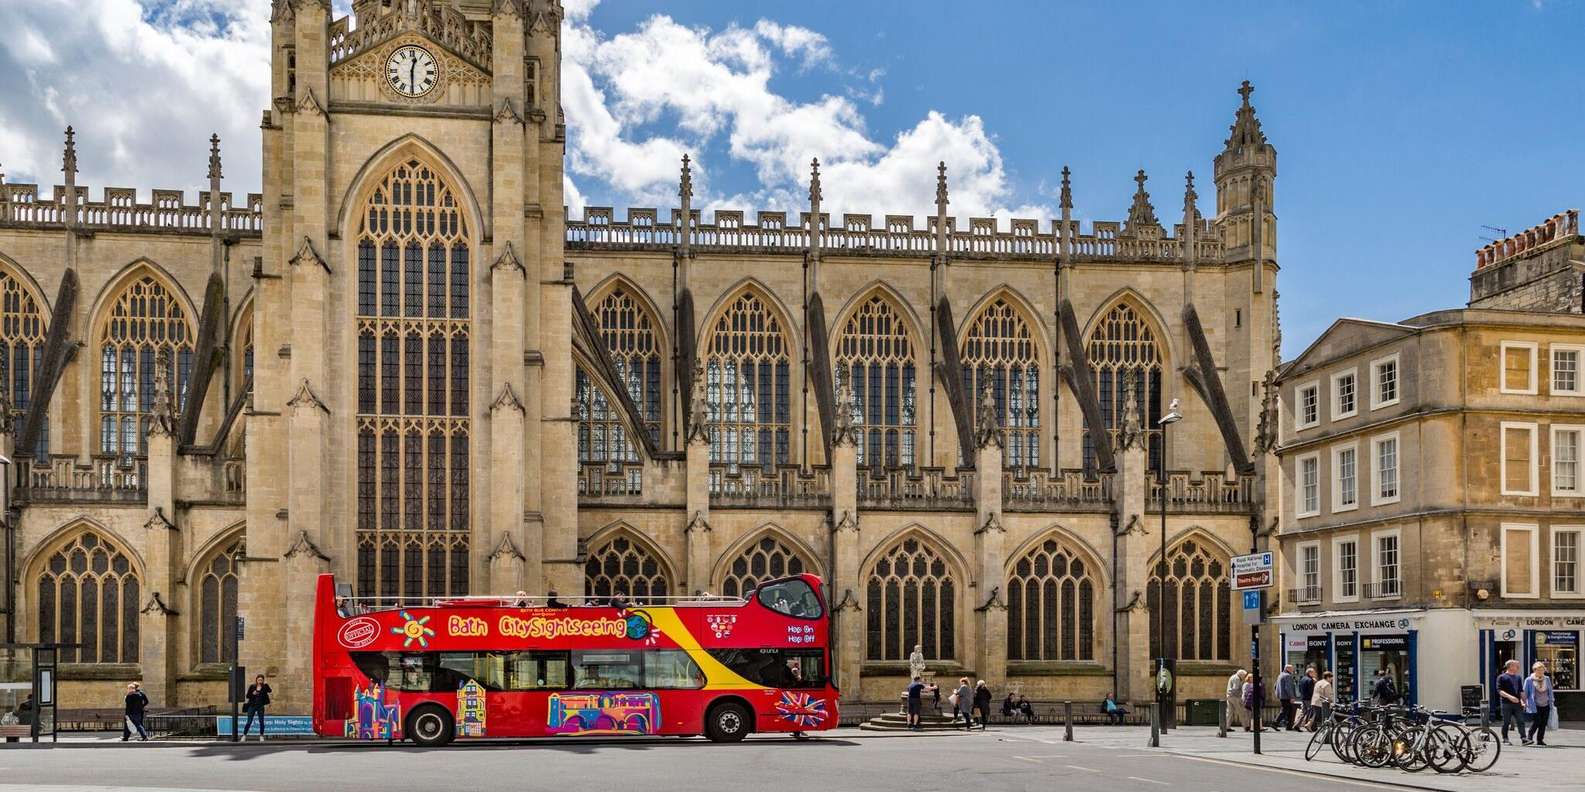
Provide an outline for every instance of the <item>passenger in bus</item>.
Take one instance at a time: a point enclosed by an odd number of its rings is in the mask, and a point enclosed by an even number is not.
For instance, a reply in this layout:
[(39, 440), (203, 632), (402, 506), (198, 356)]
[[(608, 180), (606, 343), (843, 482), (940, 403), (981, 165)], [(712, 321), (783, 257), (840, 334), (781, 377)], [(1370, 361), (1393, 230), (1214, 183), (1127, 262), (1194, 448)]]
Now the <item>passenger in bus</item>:
[(525, 591), (519, 590), (514, 596), (513, 607), (524, 608), (529, 607), (529, 598)]
[(616, 593), (609, 598), (610, 606), (619, 610), (626, 610), (630, 604), (626, 595), (622, 593)]
[(548, 593), (546, 604), (546, 607), (551, 608), (566, 608), (568, 606), (558, 598), (558, 594), (553, 588)]

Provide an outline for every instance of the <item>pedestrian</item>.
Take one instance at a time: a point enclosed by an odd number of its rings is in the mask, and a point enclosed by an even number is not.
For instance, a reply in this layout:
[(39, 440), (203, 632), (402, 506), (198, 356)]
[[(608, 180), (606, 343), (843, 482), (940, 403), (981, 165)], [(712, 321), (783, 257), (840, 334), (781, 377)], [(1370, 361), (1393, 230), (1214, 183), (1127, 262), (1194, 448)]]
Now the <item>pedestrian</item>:
[(1254, 677), (1250, 675), (1245, 677), (1241, 693), (1241, 704), (1243, 709), (1244, 727), (1245, 731), (1253, 731), (1259, 729), (1261, 725), (1260, 719), (1261, 715), (1258, 708), (1257, 693), (1254, 682)]
[(1531, 721), (1528, 739), (1523, 740), (1525, 745), (1546, 746), (1545, 736), (1553, 705), (1553, 687), (1551, 677), (1546, 673), (1547, 669), (1545, 663), (1538, 661), (1532, 665), (1532, 673), (1524, 682), (1524, 694), (1525, 710)]
[(1315, 710), (1311, 703), (1318, 678), (1314, 665), (1307, 667), (1303, 676), (1299, 678), (1297, 685), (1298, 699), (1295, 705), (1302, 711), (1295, 727), (1297, 729), (1307, 728), (1313, 731), (1316, 727)]
[(974, 709), (978, 712), (979, 721), (982, 731), (988, 726), (992, 696), (991, 692), (983, 679), (977, 681), (973, 696)]
[(148, 697), (141, 690), (140, 682), (132, 682), (127, 685), (125, 699), (123, 733), (122, 741), (128, 741), (133, 733), (137, 734), (139, 741), (147, 741), (147, 732), (144, 726), (145, 712), (149, 702)]
[(907, 724), (910, 731), (921, 731), (920, 721), (922, 702), (922, 695), (926, 687), (919, 676), (914, 676), (906, 690)]
[(1391, 706), (1399, 701), (1399, 693), (1392, 677), (1385, 668), (1377, 670), (1377, 677), (1372, 690), (1373, 701), (1379, 706)]
[(1240, 725), (1243, 708), (1243, 690), (1247, 671), (1240, 669), (1229, 677), (1225, 691), (1225, 700), (1227, 713), (1228, 727), (1235, 727)]
[(1516, 728), (1522, 741), (1528, 745), (1529, 740), (1524, 721), (1524, 678), (1520, 674), (1520, 662), (1516, 659), (1509, 659), (1504, 666), (1504, 672), (1497, 677), (1495, 685), (1498, 697), (1499, 709), (1502, 720), (1502, 738), (1504, 743), (1511, 746), (1510, 727)]
[(1310, 699), (1312, 710), (1312, 730), (1320, 728), (1325, 723), (1331, 719), (1335, 698), (1335, 690), (1332, 671), (1325, 671), (1314, 686), (1314, 690)]
[(259, 723), (259, 741), (265, 741), (265, 710), (270, 701), (272, 689), (266, 682), (263, 674), (258, 674), (254, 683), (247, 691), (244, 709), (248, 716), (242, 735), (245, 741), (256, 715)]
[(972, 718), (973, 698), (974, 694), (967, 677), (962, 677), (956, 690), (951, 696), (950, 701), (954, 709), (954, 723), (960, 714), (963, 718), (966, 731), (972, 730), (973, 724)]
[(1108, 692), (1104, 701), (1102, 707), (1109, 720), (1117, 725), (1123, 725), (1128, 711), (1118, 703), (1113, 692)]
[(939, 685), (934, 683), (930, 683), (927, 688), (932, 697), (933, 708), (937, 716), (942, 715), (941, 702), (941, 694)]
[(1279, 730), (1285, 727), (1292, 732), (1298, 729), (1297, 724), (1295, 702), (1298, 697), (1298, 688), (1293, 665), (1287, 663), (1277, 678), (1276, 691), (1280, 706), (1279, 715), (1274, 727)]

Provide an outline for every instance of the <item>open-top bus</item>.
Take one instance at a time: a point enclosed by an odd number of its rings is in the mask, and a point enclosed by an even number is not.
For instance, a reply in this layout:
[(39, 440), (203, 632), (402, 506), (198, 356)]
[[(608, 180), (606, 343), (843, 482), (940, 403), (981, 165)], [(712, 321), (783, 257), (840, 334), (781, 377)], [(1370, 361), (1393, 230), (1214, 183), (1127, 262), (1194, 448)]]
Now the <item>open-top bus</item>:
[(803, 575), (765, 582), (741, 598), (674, 598), (633, 605), (621, 600), (570, 607), (545, 598), (444, 598), (418, 605), (361, 600), (339, 593), (332, 574), (318, 578), (313, 647), (313, 715), (315, 732), (323, 736), (442, 745), (457, 737), (516, 738), (568, 735), (705, 735), (716, 741), (738, 741), (751, 732), (803, 733), (837, 726), (838, 690), (831, 684), (827, 612), (817, 576)]

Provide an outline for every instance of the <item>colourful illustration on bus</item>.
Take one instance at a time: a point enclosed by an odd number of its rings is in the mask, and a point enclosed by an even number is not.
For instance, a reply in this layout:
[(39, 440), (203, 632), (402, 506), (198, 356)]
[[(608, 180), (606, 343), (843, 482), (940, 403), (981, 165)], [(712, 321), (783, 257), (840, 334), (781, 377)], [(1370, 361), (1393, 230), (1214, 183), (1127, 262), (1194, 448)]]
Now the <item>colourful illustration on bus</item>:
[(458, 736), (467, 737), (482, 737), (486, 735), (486, 698), (484, 688), (475, 680), (470, 679), (461, 686), (457, 693), (456, 727)]
[(825, 701), (814, 697), (806, 693), (795, 691), (783, 691), (776, 705), (777, 714), (782, 719), (800, 727), (812, 728), (824, 723), (828, 715)]
[(593, 692), (589, 693), (561, 693), (549, 695), (547, 725), (553, 734), (629, 734), (642, 735), (655, 734), (660, 718), (660, 701), (654, 693), (611, 692)]
[(345, 736), (363, 740), (392, 740), (400, 722), (400, 705), (387, 703), (387, 692), (385, 686), (378, 682), (372, 682), (368, 688), (356, 689), (354, 695), (355, 717), (346, 721)]

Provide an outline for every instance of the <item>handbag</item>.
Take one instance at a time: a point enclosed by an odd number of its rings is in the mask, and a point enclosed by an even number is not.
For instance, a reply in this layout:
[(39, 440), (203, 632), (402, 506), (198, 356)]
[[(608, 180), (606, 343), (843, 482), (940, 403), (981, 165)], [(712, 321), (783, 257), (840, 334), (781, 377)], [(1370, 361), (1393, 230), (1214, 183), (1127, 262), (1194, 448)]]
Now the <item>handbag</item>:
[(1558, 708), (1554, 699), (1553, 705), (1549, 709), (1547, 729), (1551, 730), (1559, 730), (1559, 721)]

